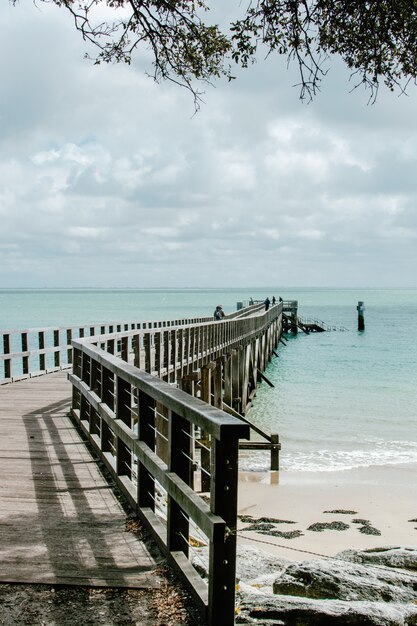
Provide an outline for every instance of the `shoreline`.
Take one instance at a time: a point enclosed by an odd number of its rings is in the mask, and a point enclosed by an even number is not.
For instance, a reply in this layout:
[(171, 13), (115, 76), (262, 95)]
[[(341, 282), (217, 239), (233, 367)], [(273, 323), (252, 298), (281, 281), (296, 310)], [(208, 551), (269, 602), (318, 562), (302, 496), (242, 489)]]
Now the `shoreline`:
[[(389, 465), (330, 472), (239, 472), (239, 487), (238, 514), (255, 518), (272, 518), (286, 521), (282, 523), (274, 523), (272, 528), (261, 533), (252, 530), (244, 531), (251, 524), (238, 519), (238, 543), (255, 547), (281, 558), (298, 561), (324, 556), (331, 557), (344, 550), (353, 549), (361, 550), (391, 546), (402, 547), (417, 547), (417, 463)], [(312, 524), (340, 522), (342, 530), (325, 528), (321, 531), (307, 530)], [(271, 536), (271, 532), (297, 533), (297, 537)], [(381, 534), (364, 534), (377, 531)]]

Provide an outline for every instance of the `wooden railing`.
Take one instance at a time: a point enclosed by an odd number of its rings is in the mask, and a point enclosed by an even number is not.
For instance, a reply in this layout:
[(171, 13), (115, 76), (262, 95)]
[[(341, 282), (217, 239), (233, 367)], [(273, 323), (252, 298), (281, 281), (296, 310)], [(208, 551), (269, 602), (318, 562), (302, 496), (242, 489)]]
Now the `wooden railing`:
[[(266, 313), (260, 309), (248, 317), (248, 311), (241, 311), (221, 322), (210, 320), (178, 326), (134, 329), (73, 340), (73, 373), (68, 375), (73, 387), (72, 413), (113, 476), (115, 481), (186, 585), (209, 626), (232, 626), (234, 621), (238, 457), (239, 439), (249, 439), (250, 425), (222, 410), (223, 405), (232, 408), (235, 393), (243, 394), (251, 370), (255, 378), (257, 368), (264, 370), (277, 341), (282, 307), (276, 306)], [(191, 561), (199, 558), (194, 546), (208, 546), (209, 580), (203, 580)]]
[(72, 363), (72, 339), (82, 338), (88, 336), (139, 329), (159, 328), (197, 323), (208, 321), (212, 317), (197, 317), (189, 319), (178, 319), (166, 321), (118, 322), (110, 322), (95, 324), (60, 327), (49, 327), (22, 329), (0, 330), (0, 363), (4, 363), (0, 370), (0, 384), (14, 381), (70, 367)]
[[(72, 414), (113, 476), (116, 483), (184, 581), (209, 626), (233, 626), (234, 620), (238, 452), (240, 439), (249, 439), (250, 425), (237, 417), (250, 403), (260, 377), (267, 366), (281, 333), (282, 305), (273, 306), (266, 312), (262, 304), (237, 311), (219, 322), (210, 317), (154, 322), (128, 322), (71, 327), (2, 331), (4, 374), (3, 383), (65, 367), (73, 367), (69, 379), (73, 387)], [(203, 580), (190, 560), (196, 545), (207, 545), (209, 554), (209, 580)], [(278, 460), (279, 443), (276, 435), (269, 436), (254, 427), (258, 434), (268, 437), (266, 444)]]
[[(209, 626), (232, 626), (234, 621), (238, 450), (238, 438), (249, 438), (249, 426), (239, 420), (148, 373), (140, 370), (85, 340), (75, 340), (73, 374), (68, 375), (73, 387), (72, 412), (131, 505), (136, 511), (188, 588)], [(196, 429), (202, 430), (211, 441), (205, 452), (210, 455), (211, 490), (209, 504), (196, 493), (195, 484), (201, 484), (201, 465), (193, 454), (193, 434)], [(193, 546), (205, 544), (209, 547), (209, 577), (207, 586), (188, 559)], [(166, 514), (163, 501), (158, 512), (158, 502), (164, 494), (166, 498)], [(166, 440), (160, 451), (157, 444), (159, 437)]]

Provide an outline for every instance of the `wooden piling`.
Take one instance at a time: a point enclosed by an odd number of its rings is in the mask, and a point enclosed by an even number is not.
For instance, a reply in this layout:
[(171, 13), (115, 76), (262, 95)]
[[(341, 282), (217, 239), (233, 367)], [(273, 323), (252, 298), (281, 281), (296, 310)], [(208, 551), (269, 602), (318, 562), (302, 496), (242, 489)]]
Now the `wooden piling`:
[(358, 301), (357, 309), (358, 313), (358, 331), (363, 331), (365, 330), (365, 326), (364, 313), (365, 309), (364, 302), (362, 301)]

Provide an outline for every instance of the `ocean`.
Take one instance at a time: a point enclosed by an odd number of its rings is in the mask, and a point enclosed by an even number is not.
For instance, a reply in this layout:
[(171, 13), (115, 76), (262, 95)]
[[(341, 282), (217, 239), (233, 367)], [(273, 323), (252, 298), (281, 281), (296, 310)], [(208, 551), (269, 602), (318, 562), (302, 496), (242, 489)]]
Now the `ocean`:
[[(0, 290), (0, 330), (100, 323), (116, 321), (137, 321), (211, 315), (216, 305), (221, 303), (226, 312), (235, 311), (237, 302), (270, 297), (298, 300), (300, 316), (324, 321), (333, 328), (344, 329), (320, 333), (289, 335), (286, 346), (280, 343), (266, 373), (275, 388), (262, 383), (247, 417), (266, 431), (279, 433), (282, 445), (280, 464), (282, 471), (329, 471), (417, 462), (417, 290), (375, 289), (304, 289), (269, 287), (241, 289), (160, 289), (148, 290), (86, 289), (80, 290), (62, 289)], [(268, 470), (268, 455), (250, 451), (241, 458), (241, 469)], [(357, 301), (365, 302), (365, 332), (357, 332)]]

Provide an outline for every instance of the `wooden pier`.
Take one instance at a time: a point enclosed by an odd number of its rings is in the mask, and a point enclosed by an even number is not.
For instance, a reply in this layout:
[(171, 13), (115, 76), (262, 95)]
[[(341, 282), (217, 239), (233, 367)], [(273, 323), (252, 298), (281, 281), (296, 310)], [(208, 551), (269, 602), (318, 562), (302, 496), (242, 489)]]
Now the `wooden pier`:
[[(153, 570), (155, 564), (139, 542), (134, 550), (131, 536), (125, 532), (123, 511), (115, 498), (104, 503), (104, 496), (112, 493), (107, 483), (101, 482), (95, 460), (104, 464), (113, 481), (153, 537), (163, 554), (187, 587), (208, 626), (233, 626), (234, 620), (238, 454), (240, 439), (249, 439), (251, 430), (264, 438), (263, 444), (278, 464), (279, 437), (251, 426), (244, 417), (282, 334), (283, 306), (280, 302), (266, 311), (259, 304), (243, 308), (219, 322), (206, 318), (152, 322), (136, 322), (77, 329), (49, 329), (41, 329), (3, 332), (4, 381), (21, 381), (1, 386), (2, 434), (11, 433), (10, 447), (3, 437), (3, 473), (9, 472), (10, 490), (4, 494), (9, 507), (3, 527), (13, 527), (22, 519), (15, 550), (8, 552), (5, 534), (0, 545), (17, 577), (28, 582), (80, 581), (71, 584), (157, 585)], [(207, 584), (192, 565), (195, 543), (206, 546), (209, 558), (209, 579)], [(21, 556), (28, 543), (28, 527), (36, 528), (31, 549), (42, 567), (31, 567)], [(68, 410), (95, 454), (84, 456), (84, 445), (66, 415)], [(69, 384), (60, 370), (48, 376), (37, 376), (45, 371), (68, 368)], [(24, 475), (28, 482), (18, 491)], [(62, 535), (56, 531), (61, 525), (65, 531)], [(16, 457), (13, 471), (10, 456)], [(77, 552), (80, 543), (86, 550)], [(260, 448), (260, 440), (251, 444)]]
[(71, 402), (71, 387), (64, 372), (0, 387), (0, 468), (2, 476), (0, 494), (0, 552), (1, 558), (0, 581), (8, 583), (34, 583), (116, 587), (151, 588), (158, 586), (159, 578), (154, 571), (156, 564), (145, 545), (138, 541), (134, 534), (126, 532), (126, 514), (110, 486), (103, 476), (80, 434), (68, 415)]

